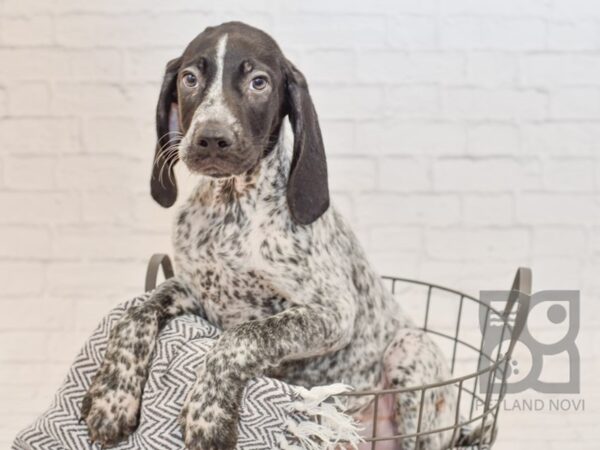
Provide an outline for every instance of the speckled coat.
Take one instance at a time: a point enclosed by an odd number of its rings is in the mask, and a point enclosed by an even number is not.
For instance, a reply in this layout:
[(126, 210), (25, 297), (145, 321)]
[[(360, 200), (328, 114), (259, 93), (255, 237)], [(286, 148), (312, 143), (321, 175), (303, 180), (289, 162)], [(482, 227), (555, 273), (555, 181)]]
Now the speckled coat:
[[(322, 144), (315, 115), (307, 91), (301, 99), (288, 83), (288, 94), (296, 108), (289, 112), (295, 136), (290, 136), (283, 121), (277, 124), (274, 145), (265, 147), (258, 163), (242, 173), (218, 178), (202, 175), (196, 189), (178, 212), (173, 235), (177, 276), (160, 285), (147, 303), (129, 311), (112, 332), (105, 360), (82, 403), (82, 418), (86, 421), (93, 441), (109, 445), (124, 438), (136, 428), (139, 404), (156, 336), (166, 321), (179, 314), (196, 313), (225, 330), (199, 373), (181, 415), (184, 439), (191, 450), (227, 450), (235, 448), (238, 409), (245, 383), (252, 377), (267, 375), (306, 387), (343, 381), (357, 389), (404, 386), (439, 381), (447, 375), (445, 364), (436, 347), (420, 332), (411, 328), (411, 321), (403, 313), (371, 267), (352, 230), (332, 205), (322, 204), (317, 214), (305, 220), (290, 190), (294, 188), (291, 177), (310, 165), (302, 163), (302, 145), (312, 137)], [(415, 432), (417, 398), (407, 394), (393, 403), (395, 432), (408, 433)], [(452, 393), (444, 392), (428, 397), (424, 416), (432, 426), (452, 416), (454, 409)], [(210, 29), (218, 49), (214, 54), (223, 56), (225, 44), (257, 31), (237, 22)], [(358, 415), (368, 406), (356, 400), (348, 404), (348, 412)], [(424, 439), (422, 448), (433, 449), (442, 447), (442, 440)], [(312, 196), (306, 195), (297, 201), (310, 212)], [(302, 176), (304, 191), (311, 192), (311, 177)], [(409, 450), (415, 443), (408, 440), (403, 447)], [(311, 117), (315, 123), (305, 136)], [(181, 159), (186, 160), (185, 150), (179, 149)]]

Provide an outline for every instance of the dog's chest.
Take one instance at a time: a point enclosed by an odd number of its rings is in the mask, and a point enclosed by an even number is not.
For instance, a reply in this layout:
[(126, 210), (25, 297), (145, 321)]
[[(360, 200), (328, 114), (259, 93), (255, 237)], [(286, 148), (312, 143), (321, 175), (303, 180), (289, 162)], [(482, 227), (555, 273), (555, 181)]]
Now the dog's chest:
[(226, 329), (238, 323), (257, 319), (275, 314), (285, 309), (288, 305), (286, 300), (274, 290), (268, 281), (267, 270), (269, 265), (261, 253), (261, 247), (267, 240), (271, 242), (280, 240), (276, 228), (272, 222), (266, 221), (260, 209), (255, 206), (242, 203), (235, 203), (226, 207), (214, 209), (207, 209), (188, 205), (178, 215), (174, 236), (175, 258), (178, 272), (190, 286), (203, 296), (202, 302), (209, 320)]

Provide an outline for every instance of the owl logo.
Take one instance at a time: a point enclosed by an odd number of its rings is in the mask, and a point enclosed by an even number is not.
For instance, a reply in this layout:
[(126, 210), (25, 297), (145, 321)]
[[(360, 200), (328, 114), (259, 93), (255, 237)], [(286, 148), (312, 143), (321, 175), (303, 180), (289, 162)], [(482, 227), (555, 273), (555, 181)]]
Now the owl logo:
[[(506, 393), (518, 393), (531, 389), (541, 393), (564, 394), (575, 394), (580, 392), (580, 357), (576, 342), (580, 324), (580, 292), (572, 290), (551, 290), (537, 292), (531, 296), (529, 317), (514, 348), (512, 357), (506, 368)], [(503, 319), (482, 305), (479, 311), (479, 321), (482, 334), (482, 352), (494, 361), (508, 349), (511, 336), (508, 328), (503, 332)], [(510, 291), (482, 291), (480, 296), (481, 302), (502, 313)], [(503, 364), (495, 374), (485, 373), (480, 377), (479, 388), (484, 393), (489, 389), (494, 393), (500, 393)], [(488, 367), (491, 363), (489, 359), (481, 357), (479, 370)], [(515, 310), (508, 318), (509, 325), (514, 324)]]

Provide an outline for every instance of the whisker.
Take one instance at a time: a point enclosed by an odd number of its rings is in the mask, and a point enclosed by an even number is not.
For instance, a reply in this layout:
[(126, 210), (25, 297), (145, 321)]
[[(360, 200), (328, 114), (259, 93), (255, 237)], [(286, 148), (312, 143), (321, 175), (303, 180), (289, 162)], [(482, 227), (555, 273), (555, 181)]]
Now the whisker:
[(177, 136), (183, 137), (183, 133), (179, 132), (181, 131), (169, 131), (163, 134), (157, 141), (159, 144), (167, 137), (171, 135), (175, 135), (175, 137), (179, 137)]
[(172, 169), (174, 165), (179, 159), (178, 151), (172, 151), (167, 157), (163, 158), (163, 163), (160, 169), (159, 174), (159, 180), (163, 186), (162, 181), (164, 170), (166, 167), (168, 173), (169, 181), (174, 182), (172, 175)]
[(163, 172), (166, 166), (169, 162), (170, 161), (170, 157), (166, 158), (161, 158), (162, 163), (159, 169), (159, 181), (164, 188), (163, 179)]
[(179, 158), (177, 154), (172, 158), (172, 162), (169, 164), (168, 171), (168, 176), (171, 183), (174, 183), (174, 180), (172, 176), (173, 174), (173, 168), (175, 164), (179, 161)]
[(162, 145), (160, 146), (160, 150), (158, 151), (164, 151), (168, 148), (174, 145), (180, 144), (182, 139), (180, 138), (173, 138), (166, 142)]
[(160, 160), (170, 157), (173, 153), (177, 153), (179, 150), (179, 143), (175, 143), (177, 144), (173, 144), (161, 152), (160, 157), (155, 159), (154, 165), (158, 164), (160, 158)]

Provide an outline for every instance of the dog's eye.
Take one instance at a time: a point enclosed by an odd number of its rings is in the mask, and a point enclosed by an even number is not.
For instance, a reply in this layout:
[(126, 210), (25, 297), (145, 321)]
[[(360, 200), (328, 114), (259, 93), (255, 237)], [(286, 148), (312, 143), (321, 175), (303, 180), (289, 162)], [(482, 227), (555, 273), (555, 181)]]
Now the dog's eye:
[(188, 72), (183, 75), (183, 81), (186, 86), (190, 88), (196, 88), (198, 84), (198, 80), (196, 76), (192, 73)]
[(260, 91), (264, 90), (267, 86), (268, 82), (266, 78), (262, 76), (258, 76), (258, 77), (253, 78), (250, 84), (251, 89), (256, 91)]

